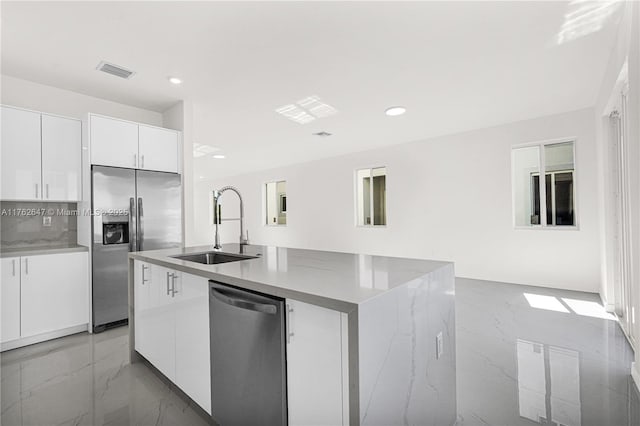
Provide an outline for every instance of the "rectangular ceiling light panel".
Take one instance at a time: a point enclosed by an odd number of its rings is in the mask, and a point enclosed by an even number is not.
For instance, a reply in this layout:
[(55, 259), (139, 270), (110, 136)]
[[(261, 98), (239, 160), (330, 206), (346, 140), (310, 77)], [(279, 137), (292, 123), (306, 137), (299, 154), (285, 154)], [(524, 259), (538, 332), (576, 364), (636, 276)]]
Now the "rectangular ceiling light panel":
[(300, 124), (305, 124), (313, 121), (319, 118), (327, 117), (335, 114), (339, 111), (330, 105), (322, 102), (318, 96), (310, 96), (300, 100), (293, 104), (288, 104), (276, 109), (276, 112), (291, 120)]

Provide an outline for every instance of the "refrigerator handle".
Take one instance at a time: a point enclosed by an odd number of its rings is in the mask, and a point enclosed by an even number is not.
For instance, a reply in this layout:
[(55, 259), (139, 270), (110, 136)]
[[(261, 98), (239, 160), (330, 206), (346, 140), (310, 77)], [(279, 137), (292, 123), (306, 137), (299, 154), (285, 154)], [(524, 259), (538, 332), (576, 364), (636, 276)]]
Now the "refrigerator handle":
[(135, 209), (136, 211), (135, 202), (135, 198), (131, 197), (129, 201), (130, 201), (129, 208), (129, 225), (128, 229), (129, 233), (129, 251), (132, 252), (136, 251), (135, 227), (136, 222), (135, 220), (136, 216)]
[(142, 197), (138, 197), (138, 202), (137, 215), (138, 233), (137, 231), (138, 239), (137, 243), (138, 251), (142, 251), (143, 249), (144, 232), (143, 219), (143, 201)]

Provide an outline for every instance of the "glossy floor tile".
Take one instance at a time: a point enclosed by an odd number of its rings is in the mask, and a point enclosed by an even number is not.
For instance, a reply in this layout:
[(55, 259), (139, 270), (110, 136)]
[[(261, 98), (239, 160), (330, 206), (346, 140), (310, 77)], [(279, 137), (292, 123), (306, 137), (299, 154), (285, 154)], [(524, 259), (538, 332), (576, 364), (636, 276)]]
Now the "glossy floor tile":
[(634, 355), (620, 328), (613, 318), (603, 310), (598, 295), (592, 294), (462, 279), (456, 279), (457, 380), (458, 425), (476, 425), (525, 426), (531, 425), (602, 426), (625, 426), (640, 425), (638, 396), (630, 377), (630, 367)]
[[(597, 295), (462, 279), (457, 279), (456, 285), (457, 400), (459, 426), (480, 425), (512, 426), (541, 425), (640, 426), (640, 404), (637, 391), (629, 376), (633, 353), (617, 324), (602, 310)], [(202, 425), (207, 424), (191, 406), (177, 395), (144, 364), (128, 365), (128, 329), (124, 327), (95, 335), (81, 334), (3, 353), (1, 357), (1, 422), (2, 426), (39, 425)]]
[(176, 394), (143, 363), (128, 364), (128, 327), (121, 327), (97, 335), (80, 334), (3, 353), (1, 357), (1, 426), (35, 425), (39, 426), (60, 425), (202, 425), (208, 424), (187, 403)]

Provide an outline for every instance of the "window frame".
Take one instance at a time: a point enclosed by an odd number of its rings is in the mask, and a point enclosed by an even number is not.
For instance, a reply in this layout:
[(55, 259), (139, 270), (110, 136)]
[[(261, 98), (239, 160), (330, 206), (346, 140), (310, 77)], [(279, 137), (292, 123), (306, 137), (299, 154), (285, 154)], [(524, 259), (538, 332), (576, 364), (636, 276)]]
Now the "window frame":
[[(512, 145), (510, 154), (511, 162), (511, 181), (512, 203), (512, 226), (514, 230), (543, 230), (566, 231), (576, 231), (580, 230), (580, 226), (579, 192), (577, 155), (578, 145), (578, 138), (574, 136), (566, 137)], [(546, 185), (543, 184), (545, 180), (540, 181), (540, 224), (534, 224), (525, 226), (516, 224), (516, 190), (514, 182), (515, 171), (514, 166), (514, 154), (517, 149), (531, 147), (539, 146), (539, 169), (537, 174), (545, 177), (547, 172), (546, 168), (545, 147), (551, 145), (561, 144), (564, 143), (573, 143), (573, 192), (574, 214), (574, 225), (555, 225), (546, 223)]]
[[(288, 183), (287, 179), (273, 179), (262, 182), (262, 195), (263, 204), (262, 225), (266, 227), (286, 227), (288, 224), (288, 216), (286, 211), (283, 212), (287, 218), (287, 222), (283, 224), (278, 223), (274, 224), (268, 223), (268, 198), (268, 192), (267, 188), (268, 184), (276, 183), (276, 189), (278, 183), (283, 182), (287, 185), (287, 191), (285, 192), (285, 196), (289, 195), (288, 194)], [(276, 210), (279, 211), (280, 207), (281, 199), (281, 195), (276, 190), (276, 197), (275, 201), (276, 205)], [(287, 200), (287, 211), (288, 209), (288, 198)]]
[[(388, 172), (388, 166), (382, 165), (377, 166), (365, 166), (356, 168), (353, 173), (354, 179), (353, 178), (354, 186), (354, 216), (356, 228), (385, 228), (388, 226), (389, 220), (387, 205)], [(373, 183), (373, 175), (372, 174), (374, 169), (379, 169), (384, 167), (385, 171), (385, 224), (381, 225), (369, 224), (359, 224), (358, 208), (360, 203), (358, 191), (358, 172), (365, 170), (369, 170), (369, 177)], [(369, 196), (370, 211), (372, 215), (372, 223), (373, 221), (374, 204), (373, 199), (373, 185), (372, 183), (370, 186), (370, 198)]]

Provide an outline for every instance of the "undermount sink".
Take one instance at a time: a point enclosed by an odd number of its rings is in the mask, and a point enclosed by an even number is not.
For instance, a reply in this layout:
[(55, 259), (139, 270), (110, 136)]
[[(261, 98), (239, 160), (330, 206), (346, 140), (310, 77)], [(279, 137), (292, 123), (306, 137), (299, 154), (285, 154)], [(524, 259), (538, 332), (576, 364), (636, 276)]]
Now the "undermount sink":
[(256, 256), (240, 255), (212, 251), (210, 252), (206, 252), (189, 254), (172, 256), (171, 257), (181, 260), (199, 263), (208, 265), (232, 262), (253, 259), (257, 258)]

